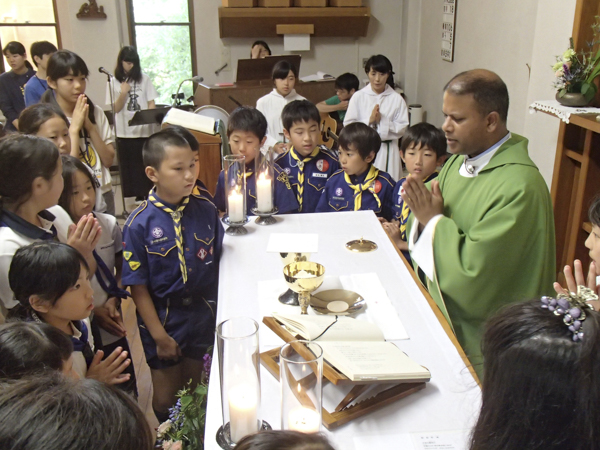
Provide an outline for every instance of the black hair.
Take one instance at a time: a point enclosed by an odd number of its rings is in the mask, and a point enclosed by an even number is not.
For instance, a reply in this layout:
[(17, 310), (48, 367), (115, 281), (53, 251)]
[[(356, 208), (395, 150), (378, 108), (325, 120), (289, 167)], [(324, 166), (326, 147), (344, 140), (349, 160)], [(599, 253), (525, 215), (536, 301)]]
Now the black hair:
[[(7, 56), (7, 53), (16, 54), (21, 56), (25, 56), (26, 50), (24, 46), (20, 42), (16, 41), (11, 41), (4, 47), (2, 51), (4, 56)], [(33, 67), (30, 62), (26, 60), (25, 66), (32, 71)]]
[(50, 55), (58, 50), (56, 46), (52, 43), (48, 41), (36, 41), (31, 45), (30, 50), (30, 56), (37, 68), (38, 64), (35, 60), (35, 56), (41, 58), (45, 55)]
[(74, 248), (66, 244), (50, 241), (44, 241), (33, 243), (18, 249), (15, 253), (11, 262), (8, 277), (10, 287), (19, 305), (10, 311), (9, 318), (26, 318), (31, 310), (30, 300), (31, 296), (37, 296), (53, 305), (71, 288), (77, 284), (82, 264), (89, 273), (89, 267), (84, 257)]
[(260, 141), (265, 137), (267, 129), (267, 121), (264, 115), (258, 109), (247, 106), (242, 106), (235, 109), (229, 118), (227, 130), (227, 134), (228, 138), (234, 131), (252, 132)]
[(325, 435), (316, 433), (314, 434), (309, 434), (296, 431), (289, 431), (274, 430), (256, 433), (245, 437), (236, 444), (236, 450), (336, 450), (328, 441)]
[(364, 161), (373, 151), (375, 156), (376, 156), (381, 146), (381, 139), (378, 133), (372, 127), (360, 122), (354, 122), (343, 127), (339, 137), (339, 147), (345, 149), (349, 149), (351, 145), (359, 153)]
[(16, 379), (50, 370), (62, 371), (64, 362), (68, 360), (73, 352), (73, 345), (70, 338), (59, 329), (46, 323), (26, 322), (19, 321), (0, 325), (0, 378), (7, 378)]
[(17, 208), (30, 198), (34, 180), (39, 177), (50, 180), (56, 171), (59, 158), (59, 150), (53, 142), (44, 138), (27, 135), (12, 134), (0, 139), (0, 209), (10, 204), (13, 208)]
[(90, 378), (75, 380), (58, 373), (48, 373), (41, 377), (30, 377), (19, 380), (7, 380), (0, 383), (0, 448), (7, 450), (52, 450), (75, 449), (111, 450), (115, 449), (150, 450), (154, 447), (149, 425), (137, 403), (131, 396), (112, 386)]
[(368, 74), (372, 69), (378, 72), (389, 75), (387, 79), (387, 83), (392, 89), (395, 88), (394, 78), (393, 77), (394, 73), (392, 65), (389, 59), (383, 55), (372, 55), (367, 61), (365, 65), (365, 73)]
[(506, 85), (500, 77), (493, 73), (482, 74), (479, 70), (462, 72), (455, 76), (448, 82), (444, 88), (444, 92), (448, 92), (454, 95), (472, 95), (482, 116), (486, 116), (492, 112), (497, 112), (502, 122), (506, 124), (509, 106), (509, 93)]
[(484, 369), (481, 412), (471, 437), (471, 450), (537, 449), (541, 450), (564, 449), (597, 449), (600, 436), (600, 331), (600, 312), (585, 310), (587, 317), (582, 323), (583, 337), (579, 343), (572, 340), (573, 334), (563, 322), (563, 317), (542, 308), (540, 300), (536, 300), (510, 305), (499, 312), (487, 323), (482, 344), (483, 355), (485, 360)]
[(165, 129), (158, 132), (149, 137), (144, 144), (142, 153), (144, 165), (152, 167), (157, 170), (159, 169), (161, 164), (165, 158), (165, 150), (167, 146), (182, 147), (190, 147), (186, 139), (178, 134), (170, 132)]
[(597, 226), (600, 227), (600, 195), (597, 195), (592, 201), (590, 206), (588, 212), (589, 219), (592, 224)]
[(84, 163), (78, 158), (68, 155), (61, 155), (62, 163), (62, 174), (64, 182), (63, 190), (57, 204), (68, 212), (73, 222), (77, 223), (80, 218), (78, 217), (74, 217), (71, 210), (71, 205), (73, 194), (73, 179), (76, 172), (79, 171), (83, 173), (89, 180), (95, 192), (97, 187), (96, 184), (97, 180)]
[(31, 135), (36, 135), (43, 124), (54, 117), (58, 117), (64, 120), (67, 127), (71, 126), (67, 118), (60, 108), (55, 105), (42, 103), (37, 103), (24, 109), (19, 116), (18, 123), (20, 133)]
[(268, 52), (270, 57), (272, 54), (271, 50), (269, 46), (265, 41), (261, 40), (257, 40), (252, 44), (251, 48), (252, 50), (255, 46), (259, 45), (263, 46)]
[[(134, 46), (124, 46), (119, 52), (116, 65), (114, 72), (115, 77), (120, 83), (130, 80), (140, 83), (142, 80), (142, 75), (139, 55)], [(127, 74), (123, 68), (122, 61), (133, 63), (133, 67)]]
[(310, 121), (314, 121), (319, 125), (321, 120), (319, 111), (314, 104), (307, 100), (296, 100), (287, 104), (283, 109), (281, 115), (283, 126), (288, 132), (295, 123), (303, 122), (307, 123)]
[(285, 79), (288, 77), (290, 70), (294, 74), (295, 78), (298, 78), (298, 71), (294, 64), (286, 60), (283, 60), (276, 63), (273, 68), (272, 73), (272, 80), (281, 79)]
[[(58, 50), (49, 58), (47, 69), (47, 77), (55, 82), (60, 79), (70, 75), (75, 76), (83, 76), (87, 78), (90, 74), (87, 66), (83, 59), (74, 52), (67, 50)], [(41, 96), (41, 102), (52, 104), (60, 108), (53, 91), (49, 89)], [(88, 96), (87, 101), (89, 106), (88, 113), (89, 120), (94, 124), (96, 124), (94, 109), (94, 104)]]
[(405, 133), (402, 138), (401, 151), (404, 152), (413, 144), (422, 148), (427, 146), (435, 152), (438, 159), (447, 153), (447, 144), (444, 132), (430, 123), (422, 122), (414, 125), (406, 129)]
[(200, 147), (199, 143), (195, 136), (187, 129), (181, 126), (177, 125), (170, 125), (162, 130), (162, 131), (168, 134), (171, 134), (182, 137), (186, 140), (192, 151), (196, 152), (199, 151)]
[(349, 93), (353, 88), (356, 92), (359, 88), (359, 80), (357, 76), (352, 73), (345, 73), (336, 78), (334, 86), (336, 89), (340, 89), (347, 90)]

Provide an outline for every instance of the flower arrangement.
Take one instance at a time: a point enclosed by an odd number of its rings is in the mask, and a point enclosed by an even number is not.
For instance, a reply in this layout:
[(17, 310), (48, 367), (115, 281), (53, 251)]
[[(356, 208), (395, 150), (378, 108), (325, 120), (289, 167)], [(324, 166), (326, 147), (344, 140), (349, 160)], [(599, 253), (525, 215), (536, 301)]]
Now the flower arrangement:
[(597, 91), (597, 87), (593, 82), (600, 74), (600, 48), (594, 54), (594, 48), (600, 41), (597, 37), (600, 32), (600, 17), (596, 15), (596, 22), (592, 25), (593, 37), (592, 41), (586, 43), (589, 50), (577, 52), (574, 50), (573, 39), (570, 37), (570, 47), (560, 56), (556, 56), (557, 62), (552, 67), (556, 77), (554, 86), (557, 90), (557, 100), (559, 100), (569, 93), (579, 93), (585, 98), (586, 104), (592, 101)]
[(202, 450), (204, 447), (204, 433), (208, 385), (208, 377), (212, 360), (211, 354), (207, 353), (204, 357), (204, 379), (192, 391), (191, 384), (191, 379), (186, 387), (177, 393), (177, 401), (174, 407), (169, 409), (169, 420), (160, 424), (157, 430), (157, 438), (162, 444), (162, 450)]

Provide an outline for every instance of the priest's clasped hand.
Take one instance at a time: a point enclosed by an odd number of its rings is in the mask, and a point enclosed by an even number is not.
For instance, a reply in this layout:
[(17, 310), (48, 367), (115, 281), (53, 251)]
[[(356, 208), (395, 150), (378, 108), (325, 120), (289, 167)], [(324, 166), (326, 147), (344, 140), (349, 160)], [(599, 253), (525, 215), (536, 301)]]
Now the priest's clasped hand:
[(431, 184), (432, 189), (430, 192), (421, 179), (410, 174), (402, 185), (401, 194), (403, 199), (408, 205), (412, 213), (418, 221), (423, 227), (435, 216), (443, 213), (444, 201), (439, 186), (439, 182), (435, 179)]

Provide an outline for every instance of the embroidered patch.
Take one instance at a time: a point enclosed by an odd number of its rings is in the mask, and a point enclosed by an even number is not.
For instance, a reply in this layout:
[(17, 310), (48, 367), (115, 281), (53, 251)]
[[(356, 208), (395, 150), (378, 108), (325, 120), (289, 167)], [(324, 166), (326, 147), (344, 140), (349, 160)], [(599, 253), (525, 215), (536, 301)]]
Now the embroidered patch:
[(205, 261), (204, 260), (208, 254), (208, 252), (203, 248), (201, 248), (198, 253), (197, 256), (197, 257), (203, 261)]
[(123, 254), (124, 257), (126, 261), (129, 261), (132, 256), (132, 252), (128, 251), (124, 251)]
[(321, 159), (316, 162), (316, 167), (317, 167), (319, 171), (324, 172), (328, 170), (329, 168), (329, 163), (328, 161), (324, 159)]
[(164, 233), (163, 229), (160, 227), (154, 227), (151, 232), (153, 237), (157, 239), (163, 237)]
[(285, 172), (281, 172), (278, 176), (277, 179), (278, 181), (283, 182), (288, 190), (291, 190), (291, 185), (289, 181), (289, 179), (286, 173)]
[(374, 191), (376, 194), (380, 192), (382, 188), (382, 185), (380, 181), (378, 180), (376, 180), (374, 184)]
[(335, 192), (336, 196), (340, 197), (343, 193), (343, 189), (339, 187), (338, 187)]
[(136, 261), (129, 261), (129, 265), (131, 269), (131, 270), (136, 271), (141, 265), (141, 263)]
[(321, 178), (327, 178), (327, 174), (325, 173), (320, 173), (316, 172), (318, 173), (312, 173), (312, 177)]
[(291, 171), (292, 170), (288, 167), (284, 168), (285, 173), (288, 175), (290, 175)]

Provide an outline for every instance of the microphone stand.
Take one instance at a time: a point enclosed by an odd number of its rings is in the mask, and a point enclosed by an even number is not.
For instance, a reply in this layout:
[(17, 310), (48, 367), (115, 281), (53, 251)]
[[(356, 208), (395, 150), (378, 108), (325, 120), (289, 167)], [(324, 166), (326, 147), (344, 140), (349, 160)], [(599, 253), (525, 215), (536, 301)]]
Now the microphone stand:
[(117, 133), (117, 119), (115, 110), (114, 89), (114, 77), (110, 74), (103, 72), (107, 77), (107, 81), (109, 86), (109, 90), (112, 114), (113, 116), (113, 124), (112, 126), (115, 137), (115, 148), (117, 157), (119, 173), (119, 177), (120, 187), (123, 209), (123, 213), (119, 217), (125, 220), (127, 219), (130, 213), (126, 209), (124, 193), (123, 182), (123, 173), (121, 161), (121, 157), (118, 138)]

